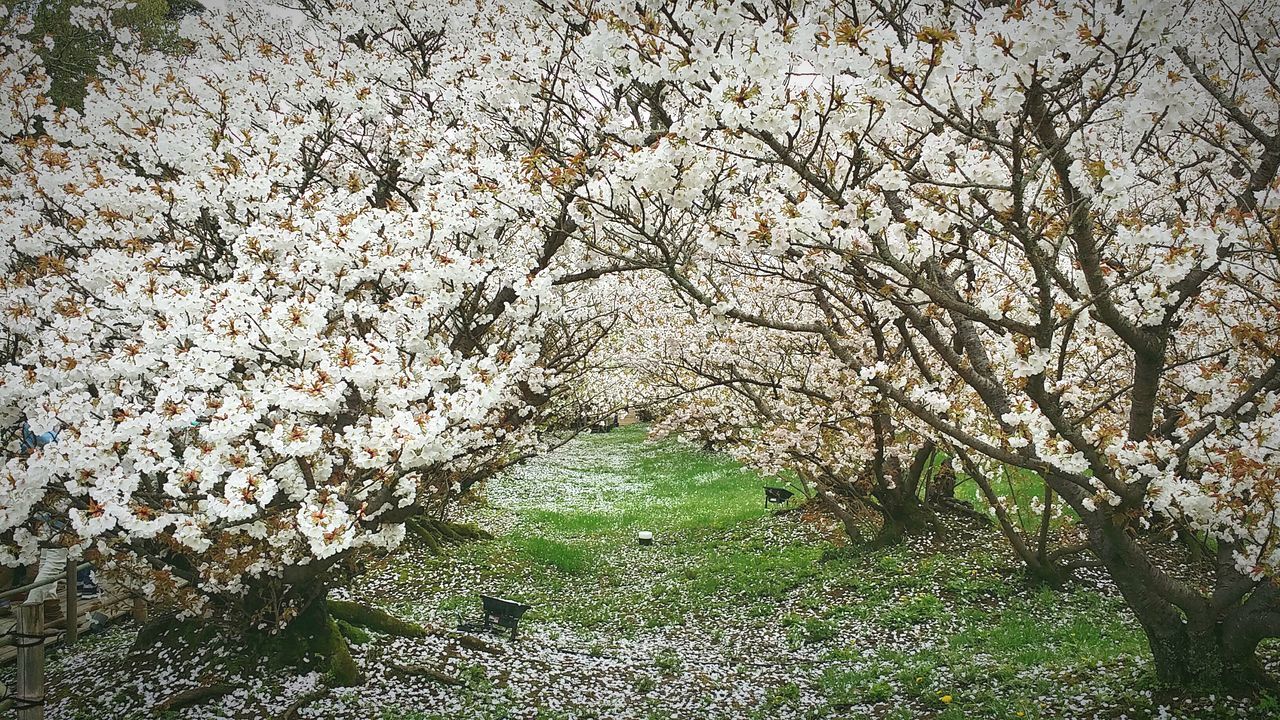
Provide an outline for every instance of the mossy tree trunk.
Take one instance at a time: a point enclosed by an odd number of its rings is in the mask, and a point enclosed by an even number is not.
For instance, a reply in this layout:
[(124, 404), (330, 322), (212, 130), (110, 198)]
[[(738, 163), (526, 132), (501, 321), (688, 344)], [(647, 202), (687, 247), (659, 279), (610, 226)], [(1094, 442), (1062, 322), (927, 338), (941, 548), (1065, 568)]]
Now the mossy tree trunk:
[(338, 687), (362, 685), (365, 677), (351, 654), (350, 643), (362, 643), (368, 639), (367, 631), (388, 635), (417, 638), (426, 636), (429, 632), (424, 627), (395, 617), (380, 609), (355, 602), (328, 598), (324, 593), (312, 598), (285, 627), (272, 634), (254, 633), (249, 644), (276, 666), (285, 666), (323, 673), (327, 685)]
[(339, 687), (358, 685), (364, 683), (364, 676), (351, 654), (347, 639), (342, 632), (326, 598), (320, 597), (313, 600), (297, 617), (278, 633), (260, 638), (265, 654), (273, 664), (323, 673), (326, 684)]
[(927, 534), (937, 530), (939, 522), (935, 514), (915, 495), (895, 488), (878, 490), (874, 494), (878, 502), (874, 507), (880, 513), (882, 520), (881, 528), (873, 541), (875, 545), (886, 546), (904, 542), (908, 537)]
[(329, 577), (323, 572), (316, 572), (314, 582), (284, 586), (274, 582), (257, 585), (245, 596), (222, 601), (223, 609), (215, 613), (220, 622), (212, 623), (200, 619), (180, 621), (172, 616), (161, 616), (140, 630), (134, 648), (168, 644), (203, 645), (220, 638), (239, 638), (246, 658), (265, 659), (270, 667), (322, 673), (328, 686), (340, 687), (361, 685), (365, 676), (352, 655), (349, 643), (367, 641), (367, 631), (404, 637), (423, 637), (429, 632), (419, 625), (396, 618), (381, 610), (358, 603), (328, 598), (327, 587), (320, 579)]
[(910, 467), (903, 471), (901, 460), (896, 456), (885, 458), (880, 451), (872, 469), (876, 474), (875, 486), (871, 494), (875, 501), (873, 506), (882, 516), (882, 527), (874, 542), (878, 545), (889, 545), (903, 542), (906, 537), (938, 531), (941, 527), (938, 517), (921, 499), (921, 484), (925, 469), (935, 450), (934, 444), (930, 442), (915, 451)]

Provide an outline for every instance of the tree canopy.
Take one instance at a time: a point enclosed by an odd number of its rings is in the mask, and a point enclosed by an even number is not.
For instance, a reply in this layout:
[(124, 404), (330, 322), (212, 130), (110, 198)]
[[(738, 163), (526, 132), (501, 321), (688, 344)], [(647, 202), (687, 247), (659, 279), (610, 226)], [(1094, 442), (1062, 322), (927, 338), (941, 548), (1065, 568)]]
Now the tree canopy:
[[(937, 528), (926, 486), (942, 464), (981, 483), (1006, 467), (1037, 474), (1047, 485), (1038, 540), (997, 512), (998, 524), (1029, 569), (1059, 582), (1085, 547), (1111, 575), (1148, 635), (1160, 675), (1169, 681), (1217, 683), (1257, 677), (1256, 644), (1280, 633), (1280, 304), (1280, 36), (1273, 2), (704, 2), (350, 0), (299, 3), (282, 15), (240, 4), (183, 18), (172, 42), (157, 23), (177, 11), (161, 1), (125, 9), (5, 6), (0, 221), (12, 242), (2, 248), (0, 408), (4, 421), (60, 435), (37, 452), (6, 449), (0, 558), (29, 562), (41, 541), (66, 543), (128, 567), (148, 590), (179, 594), (193, 611), (325, 583), (359, 549), (394, 547), (410, 514), (441, 505), (544, 442), (560, 401), (613, 408), (647, 395), (663, 412), (661, 428), (724, 444), (765, 470), (795, 473), (838, 516), (863, 503), (882, 514), (889, 539)], [(1213, 556), (1203, 582), (1171, 574), (1152, 547), (1180, 533)], [(1079, 520), (1080, 546), (1049, 548), (1043, 528), (1064, 506)], [(65, 512), (71, 530), (54, 541), (36, 518)], [(272, 607), (272, 620), (286, 622), (312, 592)]]

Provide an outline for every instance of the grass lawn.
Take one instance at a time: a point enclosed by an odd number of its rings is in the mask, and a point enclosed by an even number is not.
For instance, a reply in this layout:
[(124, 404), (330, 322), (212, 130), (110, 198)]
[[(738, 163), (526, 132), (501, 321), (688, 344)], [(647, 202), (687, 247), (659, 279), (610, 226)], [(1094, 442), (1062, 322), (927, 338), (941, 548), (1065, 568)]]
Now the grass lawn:
[[(587, 435), (494, 481), (462, 515), (495, 532), (497, 538), (456, 548), (439, 559), (414, 540), (370, 569), (357, 585), (339, 593), (433, 626), (450, 627), (479, 613), (478, 593), (502, 595), (531, 604), (518, 640), (499, 656), (469, 650), (444, 636), (413, 640), (380, 638), (353, 648), (370, 677), (365, 686), (331, 691), (298, 716), (416, 720), (807, 718), (1014, 718), (1280, 718), (1274, 699), (1183, 698), (1160, 691), (1149, 675), (1144, 637), (1103, 579), (1060, 592), (1025, 588), (993, 531), (963, 531), (945, 547), (936, 538), (878, 550), (843, 545), (839, 535), (801, 509), (765, 511), (760, 477), (721, 456), (704, 454), (672, 441), (648, 444), (640, 427), (599, 435)], [(51, 672), (55, 688), (49, 717), (141, 717), (142, 699), (172, 693), (174, 670), (161, 661), (120, 661), (129, 627), (92, 639), (85, 651), (56, 660)], [(245, 687), (233, 700), (185, 711), (184, 717), (276, 717), (296, 697), (316, 688), (319, 678), (264, 673), (240, 678)], [(437, 667), (466, 681), (456, 688), (394, 674), (388, 667), (414, 663)], [(199, 672), (215, 675), (226, 657), (200, 660)], [(640, 529), (654, 532), (655, 545), (641, 548), (634, 539)]]

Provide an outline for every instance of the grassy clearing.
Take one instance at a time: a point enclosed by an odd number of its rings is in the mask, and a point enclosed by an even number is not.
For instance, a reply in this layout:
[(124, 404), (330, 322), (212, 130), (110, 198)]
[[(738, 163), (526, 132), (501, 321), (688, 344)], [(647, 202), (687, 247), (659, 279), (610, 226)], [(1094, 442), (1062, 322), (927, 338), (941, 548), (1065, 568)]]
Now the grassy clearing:
[(610, 458), (624, 457), (631, 461), (620, 467), (608, 465), (571, 468), (592, 475), (612, 475), (633, 487), (642, 487), (644, 492), (627, 492), (613, 496), (607, 509), (555, 508), (554, 497), (547, 497), (549, 507), (531, 509), (521, 515), (520, 522), (525, 527), (577, 538), (583, 541), (627, 539), (639, 530), (649, 530), (662, 535), (696, 530), (721, 529), (765, 515), (758, 476), (725, 457), (703, 453), (673, 441), (650, 447), (644, 444), (644, 430), (636, 425), (601, 435), (585, 436), (578, 441), (590, 445), (597, 453)]
[[(561, 464), (559, 470), (610, 478), (607, 501), (584, 508), (558, 506), (552, 491), (543, 507), (523, 507), (506, 533), (492, 541), (468, 546), (447, 559), (422, 565), (408, 577), (389, 592), (411, 596), (409, 604), (430, 617), (474, 605), (474, 590), (502, 591), (536, 606), (527, 617), (531, 631), (555, 644), (570, 638), (586, 644), (586, 654), (608, 660), (617, 642), (648, 642), (649, 654), (629, 669), (627, 713), (612, 715), (599, 703), (585, 702), (535, 717), (650, 717), (638, 709), (652, 703), (653, 717), (735, 717), (724, 707), (691, 713), (660, 699), (662, 683), (710, 669), (684, 657), (678, 642), (663, 647), (661, 640), (688, 634), (711, 646), (716, 662), (737, 666), (740, 686), (719, 691), (742, 696), (742, 716), (760, 718), (1014, 718), (1143, 717), (1160, 713), (1159, 694), (1147, 672), (1145, 639), (1115, 595), (1104, 586), (1059, 592), (1029, 589), (1008, 569), (1012, 562), (994, 537), (966, 535), (957, 550), (927, 544), (876, 550), (842, 546), (792, 513), (772, 515), (762, 507), (761, 479), (730, 461), (671, 442), (647, 445), (639, 428), (579, 439), (588, 450)], [(1212, 701), (1184, 700), (1169, 707), (1170, 717), (1200, 718), (1257, 717), (1249, 702), (1219, 699)], [(1021, 502), (1042, 491), (1037, 478), (1014, 475), (1007, 479)], [(432, 578), (485, 577), (467, 588), (435, 586)], [(481, 515), (503, 512), (503, 492), (495, 486)], [(634, 545), (635, 531), (653, 530), (659, 544), (646, 549)], [(613, 670), (579, 680), (608, 687)], [(756, 672), (758, 666), (784, 670), (779, 673)]]
[[(1152, 682), (1144, 637), (1105, 581), (1060, 592), (1027, 589), (993, 530), (956, 532), (901, 547), (874, 549), (842, 545), (839, 535), (797, 510), (765, 511), (760, 478), (724, 457), (704, 454), (674, 442), (646, 443), (641, 428), (582, 438), (493, 482), (467, 517), (495, 531), (495, 539), (458, 547), (438, 558), (412, 540), (341, 593), (440, 628), (478, 614), (481, 591), (532, 603), (519, 640), (502, 656), (475, 652), (439, 636), (410, 640), (379, 637), (352, 650), (370, 678), (362, 687), (330, 691), (298, 717), (394, 720), (885, 720), (1182, 718), (1188, 720), (1280, 717), (1276, 699), (1172, 698)], [(198, 678), (222, 677), (243, 663), (233, 654), (195, 660), (130, 656), (128, 627), (88, 640), (74, 656), (56, 657), (51, 666), (50, 718), (142, 718), (154, 699)], [(241, 676), (246, 689), (228, 706), (192, 708), (176, 716), (187, 718), (278, 717), (293, 699), (316, 688), (319, 678), (264, 670)], [(436, 667), (465, 681), (462, 687), (447, 687), (387, 671), (391, 663)], [(634, 539), (638, 530), (653, 531), (657, 544), (641, 548)], [(1280, 668), (1280, 650), (1273, 642), (1265, 652), (1274, 672)]]

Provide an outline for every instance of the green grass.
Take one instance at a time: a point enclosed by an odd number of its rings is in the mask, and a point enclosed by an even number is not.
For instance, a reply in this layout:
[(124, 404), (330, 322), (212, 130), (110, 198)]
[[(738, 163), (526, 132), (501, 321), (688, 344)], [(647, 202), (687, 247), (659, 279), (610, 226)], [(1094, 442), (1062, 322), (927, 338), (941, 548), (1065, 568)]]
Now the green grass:
[[(1021, 468), (1003, 467), (999, 473), (989, 479), (993, 492), (999, 497), (1003, 497), (1012, 522), (1026, 533), (1036, 533), (1041, 522), (1041, 515), (1033, 509), (1033, 499), (1043, 503), (1046, 484), (1040, 474)], [(956, 498), (969, 503), (982, 512), (987, 512), (991, 506), (978, 484), (962, 472), (957, 472)], [(1078, 515), (1058, 497), (1054, 501), (1063, 514), (1051, 520), (1051, 527), (1057, 528), (1073, 524), (1078, 520)]]
[(1142, 655), (1145, 651), (1144, 639), (1132, 630), (1098, 622), (1096, 616), (1082, 610), (1063, 613), (1043, 613), (1041, 608), (1027, 607), (1018, 602), (994, 617), (987, 615), (977, 618), (985, 622), (973, 624), (950, 639), (950, 646), (960, 652), (983, 652), (1015, 665), (1061, 667), (1111, 661), (1127, 655)]
[[(725, 456), (702, 453), (675, 440), (666, 440), (635, 455), (636, 461), (620, 472), (608, 470), (628, 480), (646, 484), (645, 494), (623, 497), (609, 513), (548, 509), (529, 511), (522, 519), (524, 523), (556, 533), (583, 538), (629, 536), (640, 530), (648, 530), (660, 535), (693, 530), (721, 529), (765, 515), (762, 499), (761, 478)], [(632, 449), (644, 441), (646, 429), (632, 425), (604, 435), (592, 435), (588, 439), (606, 452), (611, 448)], [(591, 471), (597, 468), (586, 467), (575, 470)]]
[[(704, 454), (673, 441), (646, 444), (642, 427), (583, 438), (601, 460), (601, 467), (571, 467), (574, 473), (608, 473), (632, 490), (615, 492), (608, 507), (588, 510), (560, 508), (552, 496), (543, 506), (521, 509), (508, 531), (493, 540), (458, 547), (448, 558), (426, 560), (412, 550), (394, 560), (391, 575), (406, 600), (445, 615), (473, 608), (475, 596), (443, 581), (452, 576), (483, 577), (483, 588), (531, 603), (528, 627), (566, 627), (601, 639), (588, 645), (591, 656), (602, 656), (613, 638), (700, 627), (716, 642), (726, 629), (754, 628), (819, 661), (788, 681), (770, 687), (751, 717), (874, 718), (1009, 718), (1017, 720), (1077, 717), (1080, 707), (1093, 707), (1104, 717), (1120, 717), (1115, 708), (1130, 708), (1129, 718), (1154, 714), (1145, 638), (1116, 595), (1082, 588), (1059, 592), (1028, 587), (1009, 567), (1015, 564), (995, 532), (941, 550), (929, 543), (875, 549), (836, 545), (788, 517), (786, 521), (763, 509), (760, 477), (722, 456)], [(631, 685), (642, 695), (662, 685), (656, 678), (690, 671), (675, 652), (653, 655)], [(1230, 705), (1184, 707), (1181, 718), (1239, 717)], [(1033, 475), (1014, 473), (1008, 479), (1020, 500), (1044, 488)], [(633, 535), (639, 529), (654, 531), (657, 545), (638, 548)], [(578, 708), (565, 717), (595, 717), (593, 708)]]
[(582, 574), (590, 570), (591, 562), (587, 550), (581, 547), (552, 539), (538, 536), (513, 538), (511, 545), (523, 553), (530, 562), (537, 563), (552, 568), (566, 574)]

